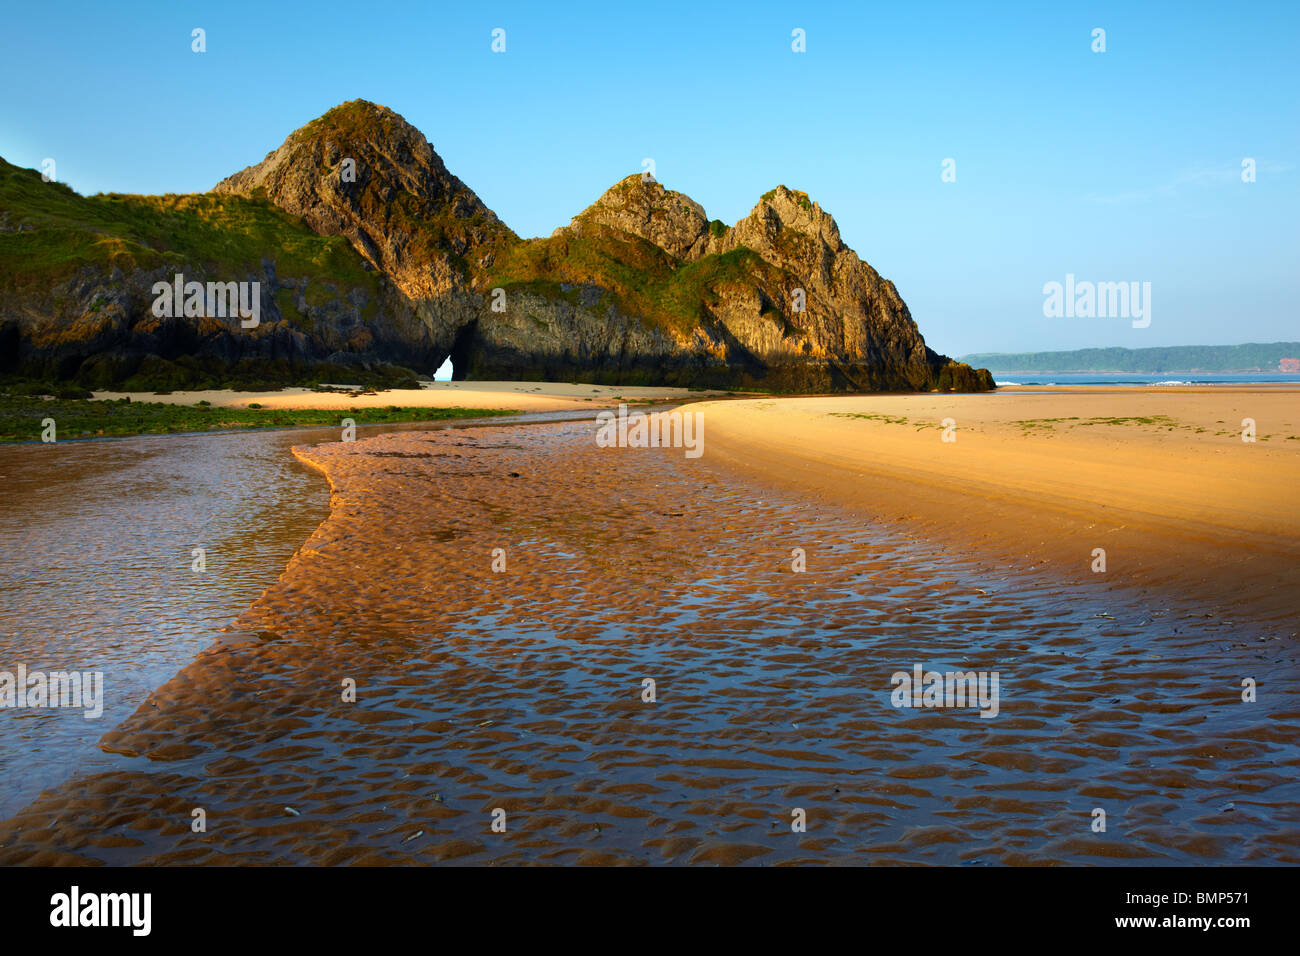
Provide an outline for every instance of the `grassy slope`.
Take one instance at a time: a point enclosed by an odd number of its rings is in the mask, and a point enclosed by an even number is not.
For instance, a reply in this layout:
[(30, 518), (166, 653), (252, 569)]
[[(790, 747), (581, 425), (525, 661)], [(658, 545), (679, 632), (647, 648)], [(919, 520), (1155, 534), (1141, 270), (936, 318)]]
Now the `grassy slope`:
[(259, 268), (262, 257), (271, 253), (281, 274), (324, 282), (340, 287), (365, 286), (373, 301), (379, 278), (366, 270), (345, 237), (320, 237), (299, 221), (263, 200), (207, 194), (151, 196), (108, 194), (83, 197), (62, 184), (42, 182), (39, 174), (0, 160), (0, 212), (7, 212), (10, 229), (26, 222), (27, 231), (0, 233), (0, 291), (16, 293), (46, 290), (86, 266), (150, 269), (164, 264), (195, 264), (228, 274)]
[[(565, 294), (559, 288), (560, 284), (599, 286), (609, 292), (622, 313), (641, 317), (647, 324), (685, 335), (698, 325), (709, 326), (713, 321), (709, 311), (728, 285), (751, 285), (775, 290), (785, 278), (783, 273), (746, 248), (709, 256), (681, 265), (663, 250), (641, 238), (591, 222), (583, 223), (581, 236), (563, 235), (519, 243), (504, 250), (484, 273), (484, 286), (527, 290), (550, 297), (577, 303), (577, 289)], [(788, 321), (774, 308), (772, 317), (781, 322)]]
[[(278, 275), (308, 282), (302, 293), (308, 305), (319, 306), (359, 288), (367, 295), (361, 315), (370, 319), (378, 313), (382, 276), (367, 268), (344, 236), (319, 236), (299, 220), (262, 199), (210, 194), (150, 196), (107, 194), (84, 197), (62, 184), (42, 182), (40, 175), (0, 160), (0, 214), (7, 213), (6, 230), (25, 229), (0, 232), (0, 296), (43, 300), (55, 288), (88, 267), (103, 275), (106, 285), (114, 267), (126, 274), (137, 268), (175, 267), (178, 271), (201, 269), (209, 276), (236, 277), (260, 270), (263, 256), (274, 261)], [(119, 383), (127, 390), (244, 385), (250, 387), (310, 383), (320, 377), (309, 370), (258, 368), (221, 370), (202, 363), (147, 359), (140, 373)], [(308, 335), (313, 329), (311, 317), (297, 311), (293, 297), (283, 290), (276, 297), (287, 323)], [(64, 337), (81, 335), (76, 317), (37, 334)], [(384, 372), (365, 379), (390, 383), (403, 375)]]
[(177, 405), (145, 402), (44, 399), (0, 394), (0, 441), (41, 441), (44, 419), (54, 419), (58, 440), (70, 438), (235, 429), (302, 426), (338, 426), (344, 417), (350, 417), (358, 425), (486, 417), (516, 414), (512, 409), (436, 408), (389, 406), (385, 408), (357, 408), (349, 411), (302, 409), (252, 409)]

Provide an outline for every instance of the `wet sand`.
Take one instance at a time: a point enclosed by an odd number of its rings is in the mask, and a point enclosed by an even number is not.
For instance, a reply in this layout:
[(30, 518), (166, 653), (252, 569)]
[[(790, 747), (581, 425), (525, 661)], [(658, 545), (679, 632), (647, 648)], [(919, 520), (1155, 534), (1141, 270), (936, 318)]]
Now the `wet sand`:
[[(331, 515), (231, 630), (100, 743), (124, 759), (123, 769), (72, 779), (0, 825), (0, 863), (925, 863), (962, 864), (1300, 863), (1300, 689), (1293, 609), (1134, 582), (1123, 574), (1063, 576), (1049, 561), (1022, 562), (934, 532), (937, 519), (872, 522), (854, 496), (797, 488), (789, 475), (750, 475), (738, 453), (762, 437), (708, 407), (704, 458), (669, 449), (596, 448), (592, 422), (399, 434), (295, 449), (330, 479)], [(893, 708), (890, 675), (913, 667), (1000, 672), (1000, 714), (988, 720), (975, 710)], [(1241, 678), (1259, 681), (1259, 701), (1242, 703)], [(997, 401), (1000, 397), (911, 396), (914, 401)], [(807, 833), (791, 832), (793, 810), (807, 811)], [(792, 548), (806, 549), (807, 571), (792, 571)], [(1107, 811), (1107, 832), (1092, 832), (1093, 809)], [(191, 831), (193, 809), (206, 811), (207, 832)], [(491, 830), (496, 809), (506, 811), (506, 833)], [(492, 571), (494, 548), (505, 549), (505, 571)], [(646, 678), (655, 680), (656, 701), (641, 699)], [(343, 700), (346, 680), (356, 681), (356, 702)]]

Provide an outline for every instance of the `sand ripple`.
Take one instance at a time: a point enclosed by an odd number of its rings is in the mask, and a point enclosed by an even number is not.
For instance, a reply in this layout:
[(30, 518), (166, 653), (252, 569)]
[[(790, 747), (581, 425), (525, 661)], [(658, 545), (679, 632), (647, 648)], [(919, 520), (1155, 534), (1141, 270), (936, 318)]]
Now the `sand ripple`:
[[(590, 423), (399, 434), (297, 450), (332, 482), (332, 513), (223, 642), (205, 651), (100, 743), (124, 768), (67, 782), (0, 826), (0, 863), (579, 863), (604, 864), (1300, 862), (1300, 701), (1295, 640), (1288, 620), (1223, 620), (1188, 600), (1089, 588), (879, 530), (848, 511), (758, 488), (681, 452), (596, 448)], [(889, 675), (917, 663), (930, 669), (999, 671), (1002, 712), (893, 709)], [(1259, 702), (1240, 702), (1241, 677), (1259, 681)], [(790, 571), (794, 547), (807, 550), (807, 573)], [(794, 809), (807, 812), (807, 833), (791, 832)], [(1105, 834), (1089, 827), (1096, 807), (1108, 814)], [(191, 831), (193, 809), (206, 811), (207, 832)], [(493, 548), (505, 549), (506, 572), (493, 573)], [(655, 681), (657, 701), (641, 701), (644, 679)], [(495, 810), (505, 810), (506, 833), (491, 830)], [(356, 681), (356, 703), (343, 700), (344, 680)]]

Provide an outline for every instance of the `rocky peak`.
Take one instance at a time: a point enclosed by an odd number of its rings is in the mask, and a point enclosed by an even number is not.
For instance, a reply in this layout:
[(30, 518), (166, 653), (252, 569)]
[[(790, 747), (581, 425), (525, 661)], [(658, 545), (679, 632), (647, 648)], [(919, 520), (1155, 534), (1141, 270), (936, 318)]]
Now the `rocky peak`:
[(743, 245), (767, 257), (769, 252), (777, 259), (786, 258), (796, 247), (834, 255), (846, 250), (834, 219), (804, 192), (788, 189), (783, 184), (763, 195), (750, 213), (736, 224), (720, 243), (720, 252)]
[(491, 255), (493, 245), (516, 237), (474, 193), (450, 172), (422, 134), (391, 109), (363, 100), (354, 100), (338, 106), (294, 132), (262, 161), (219, 182), (213, 192), (251, 195), (258, 192), (323, 235), (345, 235), (360, 254), (376, 268), (388, 274), (405, 294), (422, 299), (467, 285), (469, 266)]
[(651, 177), (635, 174), (623, 179), (609, 189), (594, 203), (557, 232), (580, 231), (582, 223), (599, 223), (640, 237), (663, 249), (675, 258), (690, 261), (704, 255), (708, 248), (710, 235), (709, 222), (702, 206), (683, 193), (667, 190)]
[(805, 193), (780, 186), (763, 195), (749, 214), (713, 243), (710, 252), (727, 252), (739, 247), (751, 249), (767, 262), (801, 278), (810, 304), (815, 300), (823, 307), (839, 311), (906, 315), (906, 308), (892, 283), (885, 280), (842, 241), (836, 221)]
[(912, 367), (912, 378), (918, 383), (931, 373), (922, 367), (930, 363), (925, 345), (898, 290), (843, 242), (834, 219), (804, 193), (780, 185), (762, 196), (751, 212), (714, 241), (708, 251), (726, 253), (743, 246), (789, 277), (788, 284), (804, 291), (806, 313), (791, 315), (793, 323), (811, 328), (821, 322), (837, 330), (829, 337), (839, 341), (848, 354), (867, 355), (880, 351), (885, 342), (897, 353), (891, 361)]

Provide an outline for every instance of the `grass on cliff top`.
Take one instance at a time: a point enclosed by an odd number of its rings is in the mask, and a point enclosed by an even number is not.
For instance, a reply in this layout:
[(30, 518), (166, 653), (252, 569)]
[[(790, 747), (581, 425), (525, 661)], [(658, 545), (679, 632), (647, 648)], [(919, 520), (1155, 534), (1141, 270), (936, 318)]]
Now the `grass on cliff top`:
[[(812, 212), (812, 202), (810, 196), (805, 192), (798, 190), (788, 190), (801, 208), (808, 212)], [(781, 186), (769, 190), (760, 197), (762, 202), (769, 202), (775, 195), (779, 189), (788, 187)]]
[(375, 297), (379, 280), (376, 273), (367, 271), (346, 238), (318, 236), (300, 221), (263, 200), (212, 194), (148, 196), (105, 194), (83, 197), (59, 182), (43, 182), (39, 173), (0, 160), (0, 220), (7, 214), (6, 231), (0, 233), (0, 289), (17, 293), (32, 289), (45, 292), (87, 265), (106, 270), (193, 265), (233, 278), (260, 268), (263, 257), (274, 261), (279, 274), (319, 281), (338, 287), (363, 286)]
[(302, 141), (325, 134), (354, 135), (369, 137), (392, 138), (398, 131), (400, 118), (388, 108), (359, 99), (339, 104), (292, 133), (294, 140)]
[(343, 418), (352, 418), (358, 426), (363, 425), (489, 417), (519, 414), (513, 409), (432, 408), (389, 406), (385, 408), (327, 409), (255, 409), (174, 405), (126, 400), (106, 401), (54, 399), (0, 394), (0, 442), (41, 441), (44, 419), (54, 419), (57, 440), (93, 437), (120, 437), (141, 434), (196, 432), (225, 429), (248, 429), (314, 426), (339, 426)]
[[(728, 285), (743, 285), (773, 290), (768, 297), (778, 302), (784, 273), (744, 246), (726, 253), (709, 255), (682, 265), (660, 248), (643, 239), (599, 224), (583, 223), (581, 236), (564, 235), (525, 242), (504, 251), (484, 276), (487, 287), (524, 290), (577, 304), (578, 290), (560, 291), (561, 284), (598, 286), (609, 291), (621, 313), (642, 317), (648, 324), (687, 333), (709, 318), (708, 310), (718, 304)], [(790, 322), (776, 309), (771, 309), (771, 317), (788, 326)]]

